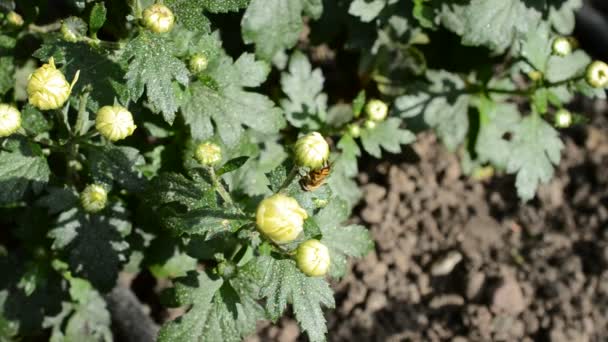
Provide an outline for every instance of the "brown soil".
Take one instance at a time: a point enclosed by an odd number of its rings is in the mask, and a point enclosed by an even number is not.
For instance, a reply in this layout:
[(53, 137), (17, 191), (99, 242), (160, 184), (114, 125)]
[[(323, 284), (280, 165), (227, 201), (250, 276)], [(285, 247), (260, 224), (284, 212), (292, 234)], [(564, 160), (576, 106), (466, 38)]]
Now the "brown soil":
[[(602, 341), (608, 340), (608, 233), (605, 228), (608, 221), (608, 123), (600, 114), (590, 124), (563, 132), (566, 145), (563, 159), (552, 182), (540, 188), (537, 199), (522, 205), (515, 196), (512, 177), (499, 175), (487, 184), (474, 181), (461, 174), (458, 158), (442, 148), (432, 135), (422, 134), (413, 146), (406, 160), (369, 164), (359, 178), (365, 193), (364, 201), (358, 209), (358, 220), (369, 226), (376, 242), (376, 250), (353, 265), (351, 274), (335, 285), (337, 309), (327, 314), (330, 341)], [(277, 327), (269, 326), (260, 327), (260, 334), (249, 341), (286, 341), (305, 340), (294, 321), (288, 318), (281, 321)], [(585, 112), (606, 114), (605, 103), (583, 105)]]

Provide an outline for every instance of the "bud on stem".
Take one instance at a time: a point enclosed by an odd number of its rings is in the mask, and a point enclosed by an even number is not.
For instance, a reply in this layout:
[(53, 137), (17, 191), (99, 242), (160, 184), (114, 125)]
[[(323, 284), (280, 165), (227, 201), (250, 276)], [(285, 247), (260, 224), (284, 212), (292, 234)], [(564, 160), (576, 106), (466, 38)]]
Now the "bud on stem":
[(107, 192), (103, 186), (95, 184), (91, 184), (86, 187), (83, 191), (80, 196), (81, 203), (85, 211), (92, 213), (96, 213), (104, 209), (106, 205), (107, 201)]
[(96, 119), (96, 129), (106, 138), (111, 141), (116, 141), (121, 140), (131, 135), (137, 127), (134, 123), (132, 114), (125, 108), (119, 105), (115, 105), (113, 106), (104, 106), (97, 112)]
[(261, 201), (257, 209), (256, 216), (256, 222), (259, 231), (272, 240), (277, 243), (287, 243), (295, 240), (303, 230), (304, 221), (308, 216), (306, 212), (295, 199), (281, 194), (276, 194)]
[(298, 139), (295, 145), (295, 156), (296, 164), (303, 167), (307, 167), (314, 170), (324, 167), (329, 157), (329, 146), (323, 136), (317, 132), (313, 132)]
[(146, 27), (150, 30), (156, 33), (164, 33), (169, 31), (173, 28), (175, 20), (174, 15), (170, 9), (164, 5), (160, 4), (155, 4), (144, 10), (143, 15), (143, 22)]
[(0, 138), (9, 136), (15, 133), (21, 126), (21, 114), (18, 109), (10, 105), (6, 104), (0, 104)]
[(313, 277), (324, 276), (329, 270), (331, 263), (329, 249), (319, 241), (314, 239), (311, 239), (301, 244), (296, 251), (296, 262), (299, 269), (305, 274)]

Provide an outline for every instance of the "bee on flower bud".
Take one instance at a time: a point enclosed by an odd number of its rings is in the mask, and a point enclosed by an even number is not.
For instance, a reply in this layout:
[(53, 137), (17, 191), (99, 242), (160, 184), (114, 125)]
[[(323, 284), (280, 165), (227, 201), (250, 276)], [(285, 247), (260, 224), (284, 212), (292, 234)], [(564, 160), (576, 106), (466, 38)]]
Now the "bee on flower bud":
[(137, 126), (134, 123), (132, 114), (125, 108), (119, 105), (115, 105), (113, 106), (105, 106), (99, 109), (96, 116), (96, 128), (100, 133), (104, 137), (111, 141), (116, 141), (124, 139), (129, 136), (134, 132)]
[(67, 101), (71, 93), (72, 88), (77, 81), (79, 76), (79, 72), (77, 72), (71, 85), (66, 79), (63, 73), (57, 69), (54, 62), (54, 58), (51, 57), (48, 63), (37, 69), (30, 75), (27, 86), (27, 91), (29, 103), (40, 110), (51, 110), (61, 108)]
[(7, 21), (10, 25), (15, 27), (19, 27), (23, 26), (24, 22), (22, 16), (17, 13), (13, 11), (12, 11), (7, 14)]
[(573, 48), (571, 43), (569, 39), (565, 37), (558, 37), (556, 38), (555, 38), (552, 44), (552, 50), (553, 54), (564, 57), (572, 53)]
[(324, 276), (329, 270), (331, 262), (329, 250), (326, 246), (319, 241), (314, 239), (312, 239), (304, 242), (298, 246), (296, 253), (296, 263), (298, 268), (305, 274), (312, 277), (317, 277)]
[(566, 110), (568, 109), (560, 108), (555, 114), (554, 123), (556, 127), (561, 128), (567, 128), (571, 126), (573, 122), (573, 117), (570, 111)]
[(222, 151), (220, 146), (216, 144), (209, 142), (205, 142), (198, 145), (195, 152), (195, 158), (201, 165), (206, 166), (213, 166), (219, 163), (222, 159)]
[(316, 170), (324, 167), (329, 157), (330, 150), (327, 142), (323, 136), (317, 132), (312, 132), (298, 139), (295, 145), (295, 158), (296, 164), (302, 167), (307, 167), (313, 170)]
[(155, 4), (144, 10), (143, 15), (143, 20), (144, 26), (153, 32), (158, 33), (162, 33), (169, 32), (173, 27), (175, 22), (175, 18), (173, 13), (167, 6), (160, 4)]
[(280, 244), (294, 241), (300, 234), (303, 230), (304, 221), (308, 216), (306, 212), (294, 198), (280, 194), (276, 194), (261, 201), (256, 212), (256, 223), (259, 231), (266, 236), (275, 242)]
[(376, 99), (372, 99), (366, 104), (365, 108), (365, 112), (369, 120), (373, 121), (378, 122), (385, 120), (388, 114), (388, 108), (387, 104), (380, 100)]
[(86, 212), (93, 213), (99, 212), (105, 208), (107, 203), (107, 191), (103, 186), (95, 184), (90, 184), (84, 189), (80, 195), (80, 199), (82, 206)]
[(591, 63), (587, 66), (586, 76), (586, 80), (588, 84), (595, 88), (605, 88), (608, 84), (608, 64), (601, 61), (595, 61)]
[(208, 59), (206, 55), (202, 54), (196, 54), (190, 58), (189, 64), (189, 68), (192, 73), (197, 74), (202, 72), (206, 70), (208, 66)]
[(15, 133), (21, 126), (21, 115), (20, 111), (16, 108), (10, 105), (6, 104), (0, 104), (0, 138), (9, 136)]

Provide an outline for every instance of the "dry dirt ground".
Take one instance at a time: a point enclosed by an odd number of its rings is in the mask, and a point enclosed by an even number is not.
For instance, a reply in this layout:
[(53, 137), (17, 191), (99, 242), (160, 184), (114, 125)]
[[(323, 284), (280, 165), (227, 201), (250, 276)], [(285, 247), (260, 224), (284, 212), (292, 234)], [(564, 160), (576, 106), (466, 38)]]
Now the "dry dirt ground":
[[(515, 196), (512, 177), (499, 175), (485, 183), (472, 180), (461, 174), (458, 158), (442, 148), (431, 134), (422, 134), (408, 153), (389, 162), (368, 161), (359, 178), (365, 194), (356, 219), (369, 226), (376, 242), (376, 248), (368, 257), (353, 264), (351, 274), (335, 285), (337, 309), (327, 313), (331, 341), (608, 341), (608, 251), (608, 127), (606, 103), (582, 104), (583, 112), (596, 113), (589, 124), (564, 131), (565, 150), (554, 180), (539, 190), (537, 199), (522, 205)], [(261, 326), (258, 335), (248, 341), (305, 341), (294, 321), (288, 317), (275, 326)]]

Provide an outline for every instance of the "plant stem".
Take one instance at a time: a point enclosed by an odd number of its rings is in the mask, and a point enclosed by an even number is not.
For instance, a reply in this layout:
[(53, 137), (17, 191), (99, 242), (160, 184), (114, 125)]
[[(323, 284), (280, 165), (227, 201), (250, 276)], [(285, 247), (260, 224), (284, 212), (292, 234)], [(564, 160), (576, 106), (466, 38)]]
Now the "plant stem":
[(221, 183), (218, 176), (217, 176), (213, 167), (207, 167), (207, 169), (211, 177), (213, 184), (214, 187), (224, 201), (224, 202), (233, 207), (235, 207), (235, 206), (230, 195)]
[(285, 180), (279, 188), (277, 192), (281, 192), (291, 184), (295, 177), (298, 173), (298, 167), (294, 165), (291, 170), (287, 176)]
[(85, 117), (87, 116), (86, 104), (87, 105), (89, 94), (88, 92), (84, 92), (80, 97), (78, 114), (74, 129), (76, 136), (80, 136), (86, 133), (85, 131), (84, 133), (84, 127), (85, 121), (89, 118)]

